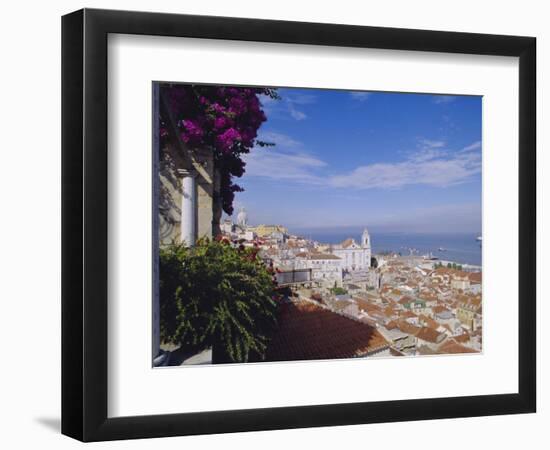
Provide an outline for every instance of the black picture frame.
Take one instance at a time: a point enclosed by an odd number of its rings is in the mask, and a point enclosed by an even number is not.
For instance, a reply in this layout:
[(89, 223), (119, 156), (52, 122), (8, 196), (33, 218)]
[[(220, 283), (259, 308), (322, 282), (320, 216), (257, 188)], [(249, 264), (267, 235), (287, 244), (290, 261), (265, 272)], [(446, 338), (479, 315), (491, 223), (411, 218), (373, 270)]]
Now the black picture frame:
[[(83, 441), (93, 441), (308, 427), (510, 414), (535, 412), (536, 406), (536, 52), (536, 38), (511, 36), (248, 19), (85, 9), (62, 17), (62, 433)], [(519, 384), (517, 393), (475, 396), (273, 408), (108, 418), (107, 413), (108, 386), (107, 375), (107, 253), (108, 248), (107, 229), (107, 38), (110, 33), (283, 43), (506, 56), (519, 57), (519, 265)]]

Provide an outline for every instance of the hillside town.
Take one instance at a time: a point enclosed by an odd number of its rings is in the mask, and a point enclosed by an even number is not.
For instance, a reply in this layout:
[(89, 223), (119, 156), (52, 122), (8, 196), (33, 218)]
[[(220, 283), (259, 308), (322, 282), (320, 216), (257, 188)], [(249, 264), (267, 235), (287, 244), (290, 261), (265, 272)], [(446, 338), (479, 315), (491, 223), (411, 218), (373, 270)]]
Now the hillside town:
[[(465, 354), (482, 352), (482, 273), (481, 262), (482, 235), (472, 236), (466, 245), (458, 235), (480, 229), (480, 178), (462, 180), (472, 184), (460, 198), (471, 197), (472, 211), (451, 200), (429, 205), (426, 198), (420, 202), (412, 186), (421, 184), (440, 200), (441, 167), (448, 168), (448, 183), (459, 188), (455, 167), (464, 165), (463, 173), (478, 174), (481, 162), (481, 130), (473, 126), (469, 144), (421, 138), (414, 132), (407, 139), (417, 150), (410, 154), (400, 153), (401, 139), (391, 146), (385, 145), (388, 134), (384, 127), (377, 130), (386, 150), (370, 153), (366, 163), (363, 141), (354, 142), (355, 131), (364, 129), (364, 116), (345, 113), (358, 98), (355, 92), (318, 90), (314, 92), (283, 88), (255, 88), (161, 82), (154, 84), (154, 165), (159, 174), (154, 184), (155, 231), (153, 270), (152, 366), (317, 360), (352, 358)], [(325, 106), (317, 120), (286, 132), (258, 134), (261, 125), (269, 119), (271, 130), (285, 130), (288, 124), (271, 111), (263, 111), (264, 103), (291, 105), (294, 98), (302, 98), (304, 108), (314, 97)], [(398, 96), (369, 93), (369, 99), (379, 98), (389, 122), (407, 110), (403, 120), (409, 120), (411, 111), (437, 110), (441, 99), (435, 95), (430, 104), (424, 96)], [(341, 229), (336, 235), (308, 235), (306, 230), (323, 228), (312, 217), (330, 220)], [(454, 100), (481, 119), (481, 100), (466, 96)], [(415, 241), (410, 235), (416, 231), (429, 235), (433, 231), (451, 235), (450, 240)], [(324, 120), (334, 119), (336, 110), (347, 118), (341, 131), (324, 130)], [(246, 210), (236, 211), (237, 203), (250, 205), (270, 223), (249, 222)], [(338, 135), (344, 138), (345, 155), (317, 140)], [(382, 230), (403, 232), (399, 242), (384, 241)], [(356, 216), (357, 199), (370, 206)], [(270, 192), (274, 185), (284, 187), (285, 197)], [(326, 200), (323, 185), (339, 194)], [(398, 204), (388, 193), (400, 188)], [(302, 192), (305, 182), (311, 182), (306, 201)], [(310, 217), (302, 212), (306, 205), (317, 213)], [(304, 151), (310, 141), (315, 154)], [(246, 174), (243, 187), (236, 182)], [(393, 168), (379, 174), (380, 167)], [(393, 217), (388, 224), (382, 217)]]
[(277, 284), (286, 294), (280, 329), (270, 346), (267, 360), (273, 361), (378, 356), (401, 356), (476, 353), (482, 350), (482, 311), (481, 268), (474, 266), (462, 266), (449, 262), (443, 262), (427, 256), (411, 255), (404, 256), (395, 253), (373, 254), (371, 250), (371, 238), (367, 229), (363, 231), (360, 243), (350, 238), (336, 245), (314, 241), (293, 234), (283, 225), (249, 225), (246, 211), (241, 210), (235, 224), (229, 218), (220, 223), (222, 236), (245, 247), (257, 247), (262, 260), (272, 269)]

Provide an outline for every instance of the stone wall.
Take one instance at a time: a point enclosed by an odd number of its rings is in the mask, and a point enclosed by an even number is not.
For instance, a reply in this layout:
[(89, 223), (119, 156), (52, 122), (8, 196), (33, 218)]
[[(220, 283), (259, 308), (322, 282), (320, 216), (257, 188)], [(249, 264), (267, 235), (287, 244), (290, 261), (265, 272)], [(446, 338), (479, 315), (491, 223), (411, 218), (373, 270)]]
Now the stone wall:
[(221, 209), (219, 191), (219, 176), (214, 166), (213, 152), (208, 149), (195, 150), (185, 149), (179, 142), (178, 145), (168, 145), (160, 150), (159, 161), (159, 238), (161, 246), (181, 242), (181, 209), (183, 192), (181, 171), (186, 170), (195, 174), (196, 191), (194, 200), (195, 208), (195, 222), (196, 238), (206, 237), (211, 238), (219, 233), (219, 221), (221, 217)]

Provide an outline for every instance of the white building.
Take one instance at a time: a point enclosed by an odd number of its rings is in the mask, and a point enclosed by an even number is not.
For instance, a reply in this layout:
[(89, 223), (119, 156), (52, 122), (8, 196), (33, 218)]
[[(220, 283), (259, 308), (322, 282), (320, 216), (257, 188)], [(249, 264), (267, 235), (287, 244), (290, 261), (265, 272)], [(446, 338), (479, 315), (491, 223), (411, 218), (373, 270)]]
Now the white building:
[(307, 254), (298, 254), (296, 258), (295, 265), (296, 268), (303, 268), (312, 269), (312, 279), (319, 282), (326, 287), (333, 287), (336, 282), (336, 286), (341, 287), (343, 278), (343, 268), (341, 258), (332, 254), (318, 253), (309, 253)]
[(353, 238), (347, 239), (340, 244), (332, 247), (331, 253), (342, 260), (343, 269), (347, 271), (367, 270), (370, 268), (371, 260), (371, 246), (370, 237), (367, 229), (365, 228), (362, 235), (361, 243), (357, 244)]
[(240, 227), (244, 229), (247, 227), (248, 223), (248, 216), (244, 207), (241, 207), (239, 212), (237, 216), (237, 223)]
[(233, 232), (235, 227), (234, 226), (233, 222), (229, 219), (225, 219), (220, 225), (220, 229), (223, 234), (227, 235), (231, 235)]

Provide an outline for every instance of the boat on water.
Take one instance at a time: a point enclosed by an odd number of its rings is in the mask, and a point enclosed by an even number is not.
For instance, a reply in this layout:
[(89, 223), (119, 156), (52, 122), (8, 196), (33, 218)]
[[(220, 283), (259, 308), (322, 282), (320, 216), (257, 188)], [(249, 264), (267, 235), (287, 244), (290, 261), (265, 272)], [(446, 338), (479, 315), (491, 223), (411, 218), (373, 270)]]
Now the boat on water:
[(482, 240), (482, 236), (478, 236), (476, 239), (476, 241), (477, 241), (481, 242)]
[(440, 259), (436, 256), (434, 256), (432, 252), (429, 252), (429, 253), (422, 255), (422, 258), (426, 260), (438, 260)]
[(438, 251), (443, 252), (447, 251), (445, 248), (441, 247), (440, 248), (439, 246)]

